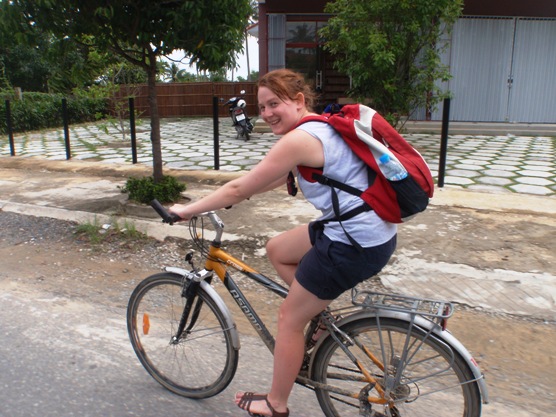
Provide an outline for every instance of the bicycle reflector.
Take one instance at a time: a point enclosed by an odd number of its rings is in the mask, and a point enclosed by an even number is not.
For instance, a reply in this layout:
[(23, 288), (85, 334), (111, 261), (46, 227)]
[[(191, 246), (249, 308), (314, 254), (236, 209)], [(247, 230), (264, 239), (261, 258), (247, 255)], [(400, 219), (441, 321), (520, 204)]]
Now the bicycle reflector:
[(148, 335), (150, 327), (150, 321), (148, 313), (144, 313), (143, 316), (143, 333), (144, 335)]

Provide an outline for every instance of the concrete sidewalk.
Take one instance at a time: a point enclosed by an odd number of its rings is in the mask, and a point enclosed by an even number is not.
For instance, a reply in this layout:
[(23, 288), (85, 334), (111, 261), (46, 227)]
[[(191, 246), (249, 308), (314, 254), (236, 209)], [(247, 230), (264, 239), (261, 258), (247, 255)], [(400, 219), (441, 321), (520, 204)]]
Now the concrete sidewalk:
[[(444, 184), (462, 189), (503, 194), (519, 193), (552, 197), (556, 196), (556, 125), (519, 125), (518, 131), (515, 124), (475, 124), (453, 124), (448, 143), (447, 161)], [(212, 171), (215, 166), (213, 129), (211, 117), (194, 119), (167, 119), (162, 121), (162, 154), (166, 168), (191, 171)], [(70, 139), (72, 159), (131, 166), (132, 154), (129, 143), (129, 134), (126, 141), (114, 128), (105, 134), (97, 125), (82, 125), (70, 127)], [(224, 172), (238, 172), (249, 170), (260, 161), (278, 138), (272, 134), (263, 132), (257, 127), (249, 143), (236, 139), (236, 134), (226, 117), (220, 120), (219, 153), (219, 169)], [(63, 130), (52, 130), (15, 135), (15, 156), (29, 157), (33, 156), (52, 161), (66, 160)], [(432, 122), (410, 123), (405, 138), (421, 152), (429, 164), (434, 176), (438, 177), (440, 144), (439, 124)], [(152, 159), (149, 129), (139, 126), (137, 134), (138, 164), (152, 167)], [(1, 137), (0, 142), (0, 158), (10, 156), (10, 149), (7, 137)]]

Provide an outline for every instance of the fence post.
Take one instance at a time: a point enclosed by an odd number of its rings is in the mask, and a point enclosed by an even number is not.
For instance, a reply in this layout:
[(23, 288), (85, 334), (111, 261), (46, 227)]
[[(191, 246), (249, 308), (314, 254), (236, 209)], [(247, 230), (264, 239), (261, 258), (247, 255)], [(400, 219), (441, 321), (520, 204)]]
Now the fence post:
[(441, 189), (444, 185), (445, 170), (447, 155), (448, 129), (449, 124), (450, 106), (450, 98), (445, 98), (443, 104), (442, 130), (441, 131), (441, 143), (439, 163), (438, 185)]
[(62, 102), (62, 113), (64, 129), (65, 144), (66, 152), (66, 158), (67, 160), (71, 159), (71, 148), (70, 144), (69, 125), (68, 118), (67, 103), (67, 99), (63, 97)]
[(214, 169), (219, 171), (219, 135), (218, 102), (218, 97), (213, 96), (213, 124), (214, 146)]
[(135, 164), (137, 163), (137, 155), (136, 132), (135, 120), (134, 107), (134, 98), (129, 96), (129, 102), (130, 124), (131, 147), (132, 153), (132, 163)]
[(13, 132), (11, 117), (11, 109), (10, 100), (5, 100), (6, 110), (6, 119), (7, 131), (9, 140), (10, 148), (10, 154), (11, 156), (15, 156), (15, 150)]

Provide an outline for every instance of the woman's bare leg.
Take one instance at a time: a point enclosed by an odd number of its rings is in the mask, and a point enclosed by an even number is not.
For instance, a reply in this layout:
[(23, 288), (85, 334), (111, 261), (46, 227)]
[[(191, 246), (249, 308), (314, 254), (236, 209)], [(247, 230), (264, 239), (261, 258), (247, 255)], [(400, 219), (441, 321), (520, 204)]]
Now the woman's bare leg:
[(304, 356), (304, 330), (308, 322), (327, 307), (332, 300), (322, 300), (311, 293), (294, 280), (291, 286), (288, 296), (280, 308), (274, 358), (274, 370), (271, 389), (268, 398), (277, 411), (285, 411), (290, 394), (302, 364)]
[[(302, 364), (304, 353), (304, 329), (308, 322), (327, 307), (331, 300), (321, 300), (301, 286), (295, 279), (295, 272), (300, 260), (311, 247), (307, 225), (297, 227), (270, 240), (267, 245), (267, 255), (280, 276), (290, 287), (289, 294), (282, 304), (279, 311), (278, 326), (274, 356), (274, 371), (271, 389), (267, 399), (277, 412), (286, 412), (288, 399)], [(265, 401), (254, 401), (248, 411), (255, 414), (272, 415)], [(241, 400), (242, 391), (236, 394), (236, 405)]]
[(311, 247), (308, 229), (308, 225), (301, 225), (279, 235), (269, 240), (266, 246), (267, 256), (280, 277), (290, 286), (295, 277), (295, 272), (301, 259)]
[[(304, 353), (304, 328), (309, 321), (327, 307), (331, 300), (321, 300), (301, 286), (298, 282), (294, 279), (287, 297), (280, 308), (274, 356), (274, 369), (271, 389), (268, 395), (268, 400), (277, 412), (286, 412), (288, 399), (302, 364)], [(247, 411), (256, 414), (272, 416), (264, 400), (253, 402)], [(241, 400), (242, 391), (236, 394), (236, 405)]]

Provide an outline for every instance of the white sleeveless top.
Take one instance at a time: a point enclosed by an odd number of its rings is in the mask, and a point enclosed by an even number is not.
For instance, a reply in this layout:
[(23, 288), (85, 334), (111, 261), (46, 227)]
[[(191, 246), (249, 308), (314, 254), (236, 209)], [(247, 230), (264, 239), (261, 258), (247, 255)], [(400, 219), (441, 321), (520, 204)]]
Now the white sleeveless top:
[[(368, 177), (366, 165), (351, 149), (334, 129), (326, 123), (314, 121), (305, 123), (297, 128), (310, 134), (322, 142), (324, 153), (324, 164), (323, 175), (362, 190), (368, 188)], [(363, 247), (373, 247), (389, 241), (397, 232), (397, 225), (382, 220), (374, 211), (368, 211), (342, 222), (343, 228)], [(299, 186), (305, 197), (316, 209), (322, 212), (321, 220), (335, 217), (332, 203), (330, 187), (316, 182), (310, 182), (306, 180), (298, 173), (297, 177)], [(340, 190), (335, 189), (338, 196), (341, 215), (363, 204), (363, 199)], [(351, 244), (339, 222), (333, 221), (325, 225), (324, 234), (333, 241)]]

